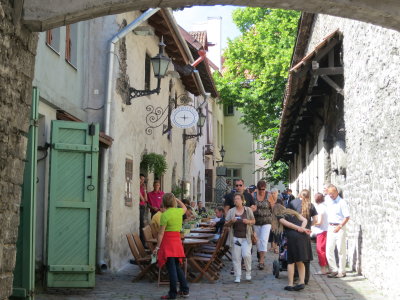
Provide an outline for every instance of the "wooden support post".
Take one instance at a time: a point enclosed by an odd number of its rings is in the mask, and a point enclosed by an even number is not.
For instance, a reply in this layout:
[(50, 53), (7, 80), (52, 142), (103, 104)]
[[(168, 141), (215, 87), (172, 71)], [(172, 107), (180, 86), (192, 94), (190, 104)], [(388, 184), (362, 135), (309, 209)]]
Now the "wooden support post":
[(326, 75), (321, 75), (320, 77), (329, 85), (334, 89), (336, 90), (336, 92), (342, 95), (344, 95), (343, 90), (341, 87), (328, 76)]

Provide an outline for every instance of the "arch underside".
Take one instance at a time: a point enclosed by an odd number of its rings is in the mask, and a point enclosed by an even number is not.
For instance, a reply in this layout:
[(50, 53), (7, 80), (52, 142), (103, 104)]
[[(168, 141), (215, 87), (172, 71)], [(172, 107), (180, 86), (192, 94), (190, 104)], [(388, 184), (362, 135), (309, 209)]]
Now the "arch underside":
[(53, 28), (85, 20), (107, 15), (120, 13), (133, 10), (146, 9), (152, 7), (163, 7), (180, 8), (197, 5), (230, 5), (277, 8), (290, 9), (315, 13), (320, 13), (343, 17), (371, 23), (396, 30), (400, 30), (400, 2), (397, 0), (157, 0), (84, 0), (75, 0), (71, 1), (57, 0), (25, 0), (23, 10), (23, 22), (33, 31), (44, 31)]

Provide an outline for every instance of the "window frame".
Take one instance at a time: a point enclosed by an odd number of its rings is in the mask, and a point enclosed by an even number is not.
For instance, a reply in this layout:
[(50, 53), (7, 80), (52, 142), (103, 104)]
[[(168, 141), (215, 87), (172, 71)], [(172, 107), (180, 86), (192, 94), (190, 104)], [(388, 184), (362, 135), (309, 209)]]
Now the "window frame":
[(133, 175), (133, 159), (127, 158), (125, 160), (125, 194), (124, 198), (126, 207), (127, 206), (132, 207), (133, 203), (132, 189)]
[(151, 88), (151, 59), (150, 55), (146, 52), (145, 57), (145, 62), (144, 79), (144, 89), (146, 90), (150, 90)]
[[(45, 40), (45, 44), (53, 51), (58, 55), (60, 55), (60, 28), (53, 28), (55, 29), (50, 29), (45, 32), (46, 35)], [(57, 29), (58, 33), (58, 45), (55, 45), (55, 42), (53, 42), (53, 33), (55, 33)]]
[[(233, 104), (225, 104), (224, 107), (224, 116), (234, 116), (235, 114), (235, 109)], [(230, 111), (231, 110), (233, 111)]]
[[(78, 60), (78, 29), (77, 24), (68, 24), (70, 25), (66, 25), (65, 48), (65, 58), (66, 62), (76, 70), (77, 70)], [(71, 28), (72, 26), (76, 26), (76, 32), (75, 39), (73, 42), (72, 39)], [(75, 63), (72, 58), (73, 52), (75, 52), (76, 59)], [(73, 49), (74, 45), (77, 49)]]

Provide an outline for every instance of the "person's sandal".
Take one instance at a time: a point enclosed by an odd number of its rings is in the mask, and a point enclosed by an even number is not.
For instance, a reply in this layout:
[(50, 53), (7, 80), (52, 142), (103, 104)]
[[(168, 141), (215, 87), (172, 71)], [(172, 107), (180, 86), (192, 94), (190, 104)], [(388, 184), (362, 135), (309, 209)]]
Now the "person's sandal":
[(259, 263), (258, 268), (260, 269), (258, 270), (263, 270), (265, 266), (264, 263)]
[(188, 298), (190, 295), (188, 290), (188, 292), (180, 291), (179, 290), (178, 295), (183, 298)]

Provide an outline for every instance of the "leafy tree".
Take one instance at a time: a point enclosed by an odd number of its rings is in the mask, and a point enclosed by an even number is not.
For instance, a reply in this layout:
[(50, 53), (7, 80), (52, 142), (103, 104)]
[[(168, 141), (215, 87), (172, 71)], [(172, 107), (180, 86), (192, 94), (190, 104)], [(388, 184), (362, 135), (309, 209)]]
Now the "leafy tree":
[(222, 75), (215, 73), (215, 79), (222, 103), (233, 105), (243, 113), (241, 121), (262, 145), (261, 153), (266, 161), (265, 169), (268, 181), (275, 182), (282, 180), (287, 181), (287, 164), (280, 162), (272, 163), (274, 148), (279, 131), (279, 127), (284, 91), (297, 31), (298, 21), (300, 16), (300, 12), (277, 9), (259, 8), (239, 8), (233, 12), (233, 20), (241, 32), (240, 36), (228, 42), (228, 46), (224, 53), (224, 67)]

